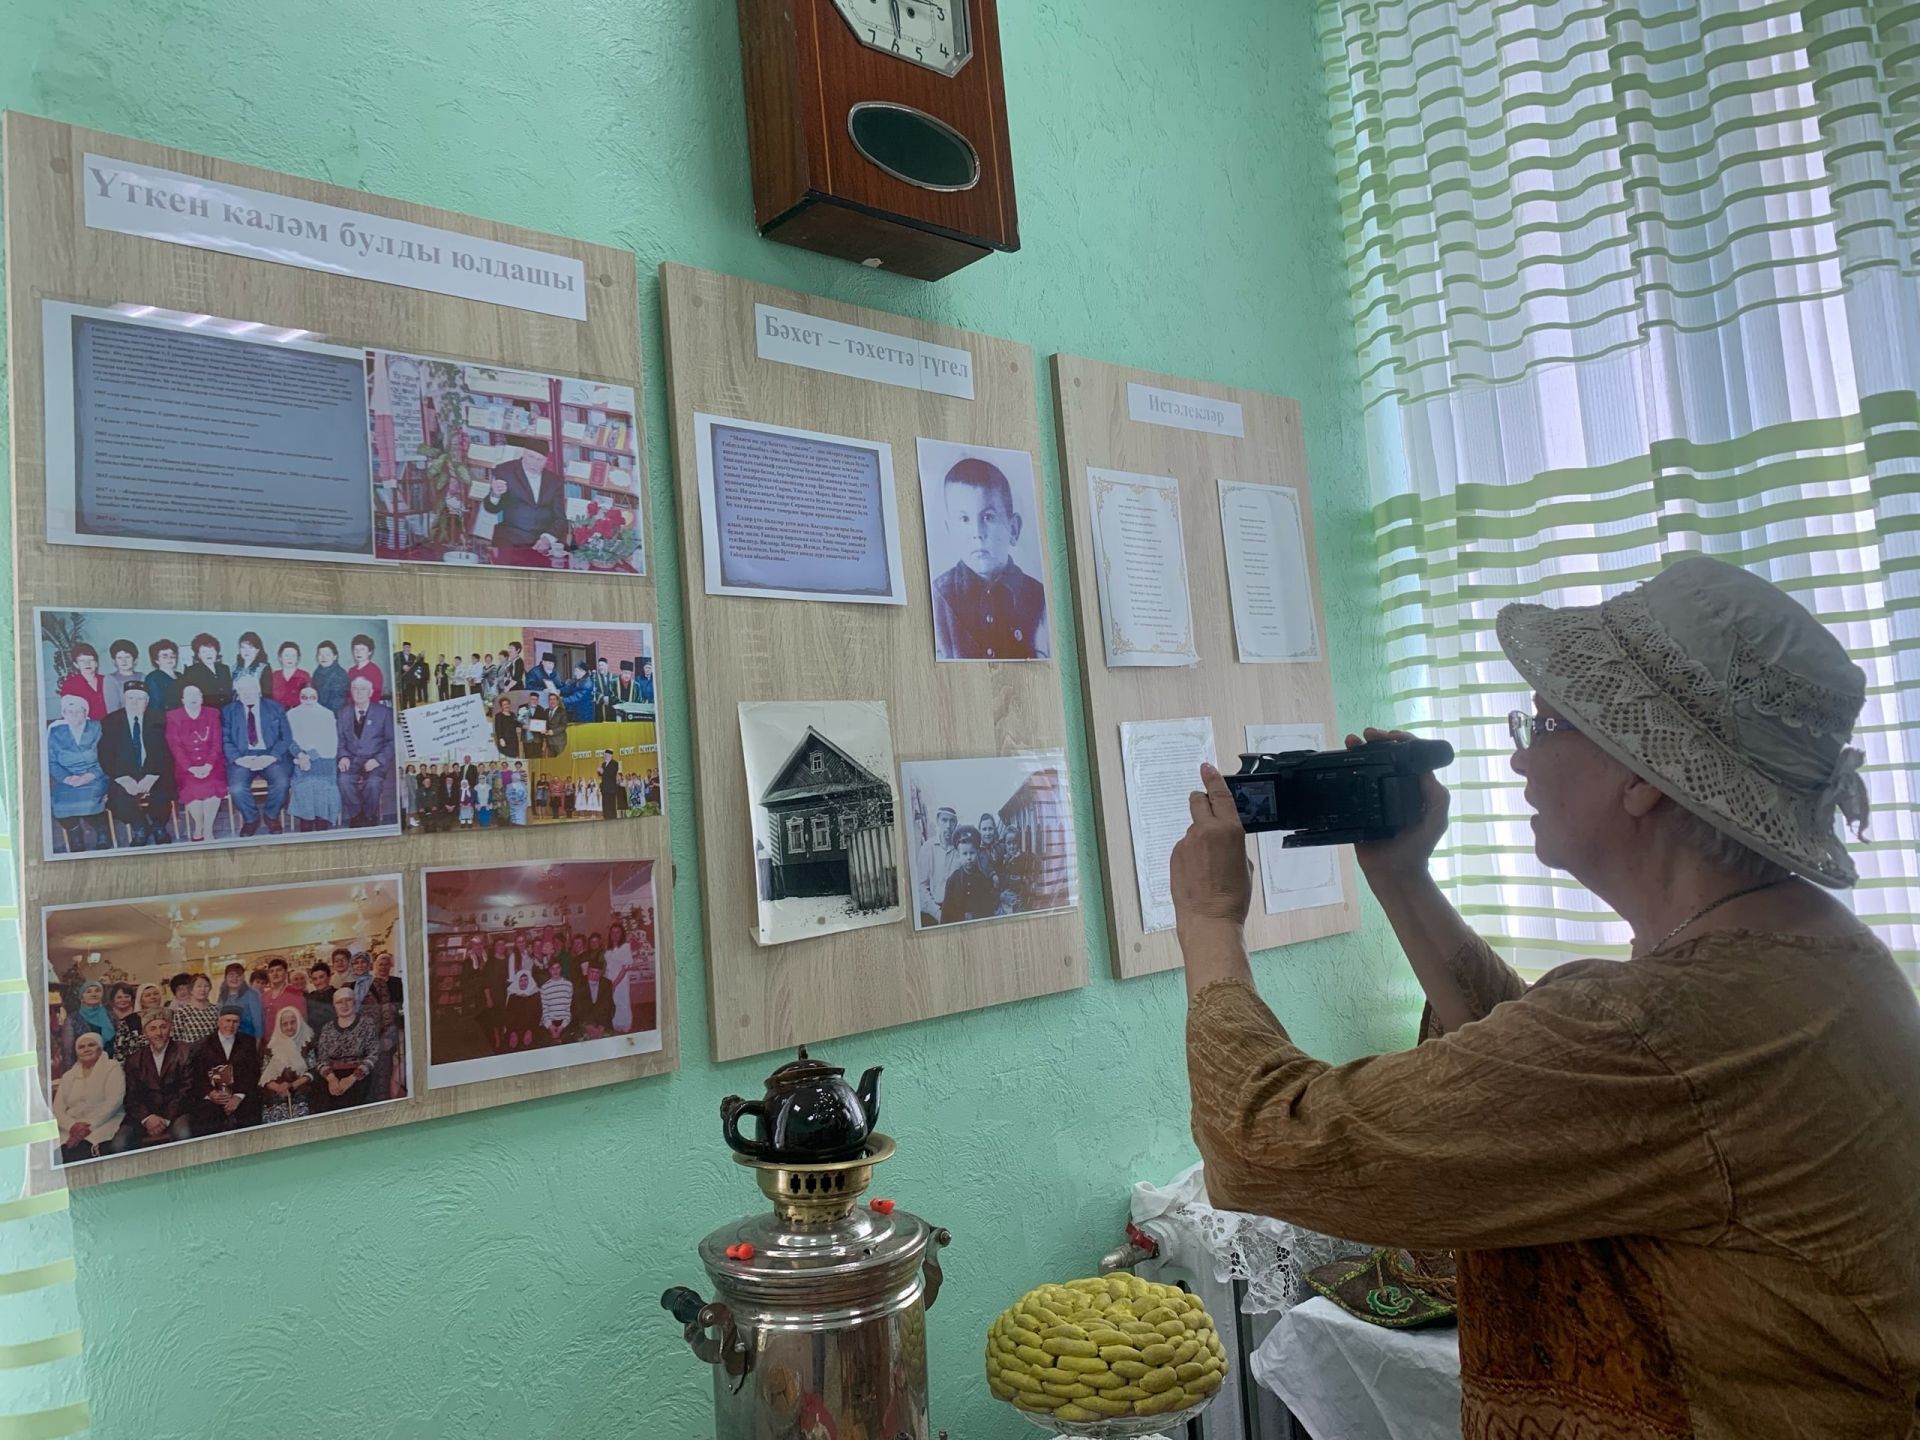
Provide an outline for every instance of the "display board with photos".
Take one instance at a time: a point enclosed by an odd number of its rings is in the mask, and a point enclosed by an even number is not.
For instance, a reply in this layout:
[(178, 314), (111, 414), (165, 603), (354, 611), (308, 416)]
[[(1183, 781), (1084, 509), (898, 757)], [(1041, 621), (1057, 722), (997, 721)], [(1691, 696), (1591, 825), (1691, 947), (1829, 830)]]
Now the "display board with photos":
[(714, 1055), (725, 1060), (1078, 987), (1086, 978), (1059, 673), (1053, 659), (1044, 493), (1037, 482), (1032, 352), (1015, 343), (670, 264), (661, 272), (687, 595), (690, 674)]
[[(1241, 752), (1322, 747), (1336, 731), (1299, 405), (1281, 397), (1060, 355), (1053, 369), (1093, 772), (1095, 812), (1116, 975), (1124, 978), (1178, 967), (1167, 859), (1190, 820), (1189, 803), (1203, 759), (1232, 774)], [(1248, 943), (1258, 950), (1353, 930), (1359, 923), (1350, 850), (1285, 847), (1275, 834), (1258, 844), (1259, 878), (1248, 923)]]
[[(36, 1158), (36, 1175), (82, 1185), (657, 1073), (678, 1065), (659, 705), (635, 271), (631, 254), (11, 113), (4, 126), (12, 437), (23, 922), (47, 947), (33, 986), (55, 1119), (89, 1113)], [(535, 1031), (506, 1025), (507, 984), (487, 946), (464, 990), (432, 972), (432, 925), (468, 911), (436, 904), (432, 877), (452, 872), (498, 882), (478, 898), (507, 932), (540, 922), (540, 936), (513, 953), (558, 960)], [(174, 1031), (157, 1048), (140, 1022), (151, 1009)], [(463, 1035), (446, 1070), (428, 1042)]]

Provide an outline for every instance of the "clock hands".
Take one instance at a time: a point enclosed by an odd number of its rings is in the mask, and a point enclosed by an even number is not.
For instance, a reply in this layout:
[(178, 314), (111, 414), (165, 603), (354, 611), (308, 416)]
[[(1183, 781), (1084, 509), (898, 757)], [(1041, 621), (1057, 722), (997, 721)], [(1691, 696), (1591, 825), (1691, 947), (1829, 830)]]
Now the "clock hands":
[(893, 29), (896, 36), (901, 36), (903, 33), (900, 12), (900, 0), (889, 0)]

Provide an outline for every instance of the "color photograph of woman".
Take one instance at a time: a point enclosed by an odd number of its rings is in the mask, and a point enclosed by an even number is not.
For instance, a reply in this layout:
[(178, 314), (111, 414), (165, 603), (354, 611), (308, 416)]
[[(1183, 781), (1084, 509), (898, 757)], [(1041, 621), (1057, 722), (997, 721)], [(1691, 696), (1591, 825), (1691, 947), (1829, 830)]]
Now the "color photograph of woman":
[(651, 626), (404, 618), (393, 621), (392, 675), (399, 706), (400, 802), (408, 834), (519, 828), (557, 823), (630, 819), (662, 813)]
[(638, 499), (642, 470), (638, 459), (635, 395), (630, 387), (385, 351), (367, 354), (376, 506), (376, 552), (381, 559), (630, 574), (646, 574), (645, 544)]
[(148, 850), (343, 838), (346, 831), (400, 834), (394, 718), (383, 668), (389, 648), (389, 622), (368, 617), (39, 609), (36, 614), (45, 789), (44, 854), (54, 860)]
[(437, 1088), (656, 1051), (661, 1047), (653, 861), (555, 862), (425, 871), (423, 882), (427, 921), (428, 1087)]
[(409, 1094), (400, 876), (385, 876), (52, 907), (44, 912), (47, 1008), (41, 1040), (58, 1134), (52, 1146), (59, 1164), (67, 1165), (404, 1098)]

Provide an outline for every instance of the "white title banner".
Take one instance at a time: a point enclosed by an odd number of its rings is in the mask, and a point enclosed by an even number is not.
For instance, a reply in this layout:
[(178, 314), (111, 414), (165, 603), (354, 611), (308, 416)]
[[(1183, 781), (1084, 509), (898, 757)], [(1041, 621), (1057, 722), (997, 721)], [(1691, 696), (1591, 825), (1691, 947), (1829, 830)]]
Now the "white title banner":
[(1244, 437), (1243, 411), (1238, 403), (1133, 383), (1128, 383), (1129, 418), (1139, 422), (1235, 437)]
[(967, 350), (932, 344), (882, 331), (842, 323), (762, 304), (755, 304), (755, 326), (758, 358), (874, 382), (974, 400), (973, 355)]
[(587, 316), (585, 267), (576, 259), (401, 220), (212, 181), (88, 153), (82, 182), (86, 225), (98, 229), (579, 320)]

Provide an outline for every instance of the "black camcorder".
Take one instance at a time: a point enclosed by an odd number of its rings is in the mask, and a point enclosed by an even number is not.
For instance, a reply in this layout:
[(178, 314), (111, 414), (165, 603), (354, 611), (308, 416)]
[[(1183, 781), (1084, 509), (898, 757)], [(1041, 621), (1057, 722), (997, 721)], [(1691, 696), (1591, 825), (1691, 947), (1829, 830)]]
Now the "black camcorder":
[(1452, 745), (1438, 740), (1375, 740), (1351, 749), (1322, 752), (1302, 751), (1273, 754), (1242, 754), (1240, 773), (1223, 777), (1233, 795), (1243, 829), (1249, 833), (1287, 831), (1286, 848), (1371, 842), (1386, 839), (1412, 826), (1423, 815), (1422, 777), (1454, 761)]

